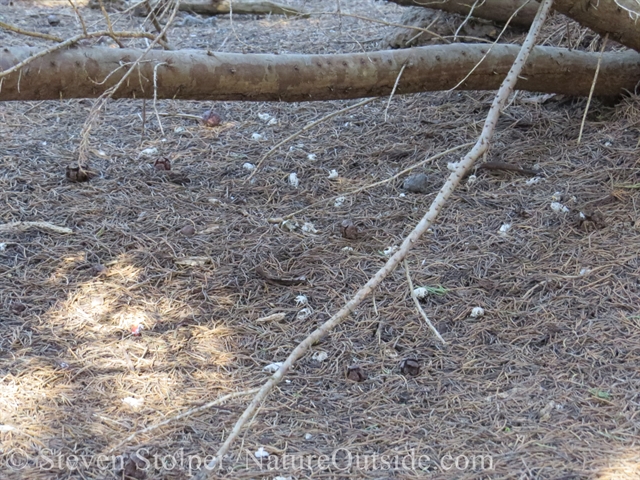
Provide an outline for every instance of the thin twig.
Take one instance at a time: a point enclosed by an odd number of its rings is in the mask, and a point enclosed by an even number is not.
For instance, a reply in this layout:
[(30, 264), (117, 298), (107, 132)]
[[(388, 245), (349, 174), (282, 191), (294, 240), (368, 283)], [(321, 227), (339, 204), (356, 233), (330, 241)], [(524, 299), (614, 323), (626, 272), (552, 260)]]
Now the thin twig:
[(408, 265), (406, 258), (403, 261), (406, 275), (411, 296), (415, 304), (418, 311), (421, 315), (425, 321), (427, 325), (438, 339), (444, 344), (446, 345), (446, 342), (437, 330), (428, 317), (422, 308), (417, 297), (416, 297)]
[(202, 411), (206, 410), (223, 403), (230, 399), (248, 395), (255, 393), (260, 389), (255, 388), (253, 389), (231, 393), (218, 398), (215, 400), (200, 406), (192, 408), (186, 411), (133, 433), (113, 447), (108, 450), (107, 455), (115, 451), (123, 445), (129, 442), (139, 435), (153, 431), (168, 424), (187, 417)]
[(100, 7), (106, 22), (108, 31), (110, 32), (110, 36), (117, 45), (121, 48), (125, 48), (124, 44), (113, 34), (113, 29), (109, 14), (108, 14), (104, 5), (103, 0), (99, 0)]
[(7, 23), (0, 21), (0, 28), (4, 28), (6, 30), (23, 35), (32, 37), (41, 38), (47, 40), (58, 42), (63, 42), (64, 40), (62, 38), (47, 34), (36, 32), (28, 31)]
[(591, 86), (585, 109), (581, 123), (577, 144), (580, 144), (586, 119), (588, 112), (599, 73), (601, 62), (604, 52), (608, 38), (608, 32), (604, 37), (594, 76)]
[(74, 0), (67, 0), (70, 4), (81, 24), (82, 29), (85, 36), (85, 37), (88, 36), (88, 33), (86, 25), (82, 16), (80, 13)]
[(384, 120), (386, 123), (388, 116), (388, 111), (392, 99), (398, 86), (400, 79), (406, 67), (407, 63), (405, 62), (402, 66), (400, 71), (398, 74), (392, 90), (390, 94), (384, 114)]
[(274, 386), (279, 383), (290, 368), (300, 358), (315, 344), (323, 338), (334, 328), (347, 318), (368, 295), (402, 262), (410, 250), (433, 223), (455, 189), (459, 184), (467, 171), (471, 169), (477, 158), (487, 151), (501, 111), (514, 87), (550, 9), (553, 0), (543, 0), (532, 23), (528, 34), (512, 66), (495, 97), (486, 119), (481, 135), (474, 146), (461, 161), (451, 165), (451, 173), (431, 205), (429, 210), (403, 242), (399, 249), (375, 275), (333, 316), (305, 338), (291, 353), (269, 380), (263, 385), (238, 420), (213, 459), (195, 476), (195, 480), (207, 480), (213, 469), (222, 464), (222, 460), (248, 420), (256, 414), (258, 409)]
[(378, 98), (376, 97), (372, 98), (369, 98), (350, 106), (331, 113), (307, 125), (300, 130), (278, 143), (267, 152), (260, 160), (253, 171), (245, 181), (246, 182), (250, 181), (257, 172), (265, 160), (275, 152), (278, 148), (319, 124), (336, 116), (372, 102)]

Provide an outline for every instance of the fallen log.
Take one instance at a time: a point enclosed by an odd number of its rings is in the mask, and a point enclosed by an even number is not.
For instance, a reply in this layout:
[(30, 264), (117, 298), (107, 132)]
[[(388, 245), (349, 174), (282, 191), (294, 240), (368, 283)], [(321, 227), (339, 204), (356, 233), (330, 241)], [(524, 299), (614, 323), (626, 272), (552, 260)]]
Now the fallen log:
[[(361, 98), (390, 95), (400, 71), (405, 66), (396, 93), (402, 94), (453, 89), (468, 90), (493, 90), (499, 87), (520, 49), (519, 45), (504, 45), (452, 44), (357, 54), (311, 55), (235, 54), (196, 50), (165, 51), (151, 50), (129, 78), (112, 97), (119, 98), (159, 98), (170, 99), (257, 101), (284, 101), (289, 102)], [(74, 98), (95, 98), (117, 83), (126, 70), (122, 67), (135, 61), (141, 54), (140, 50), (92, 47), (61, 50), (37, 58), (19, 70), (2, 77), (0, 85), (0, 101), (17, 100), (52, 100)], [(583, 96), (589, 93), (600, 54), (550, 47), (535, 47), (515, 88), (522, 90)], [(603, 54), (594, 94), (598, 96), (617, 96), (625, 91), (634, 91), (640, 77), (640, 54), (633, 51)], [(0, 49), (0, 70), (7, 70), (40, 50), (29, 47), (7, 47)], [(157, 79), (154, 92), (154, 73)]]

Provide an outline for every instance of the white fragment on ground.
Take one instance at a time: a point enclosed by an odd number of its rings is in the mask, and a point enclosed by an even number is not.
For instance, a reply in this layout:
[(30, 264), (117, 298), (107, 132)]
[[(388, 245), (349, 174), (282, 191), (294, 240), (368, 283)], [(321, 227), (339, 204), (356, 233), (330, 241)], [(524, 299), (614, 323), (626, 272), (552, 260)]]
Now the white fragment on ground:
[(612, 146), (612, 142), (608, 141), (607, 140), (604, 144), (604, 146), (609, 147), (611, 147)]
[(506, 223), (501, 226), (499, 230), (499, 235), (505, 237), (506, 237), (508, 233), (511, 228), (511, 224)]
[(295, 172), (291, 172), (288, 178), (288, 180), (289, 184), (295, 188), (298, 188), (299, 184), (299, 180), (297, 175)]
[(390, 256), (395, 253), (398, 249), (399, 247), (396, 245), (388, 247), (383, 251), (383, 253), (386, 256)]
[(256, 132), (252, 134), (251, 138), (255, 141), (259, 141), (264, 139), (264, 136), (261, 134)]
[(580, 270), (579, 275), (581, 276), (585, 275), (591, 272), (591, 269), (587, 267), (584, 267)]
[(466, 184), (467, 186), (471, 186), (476, 183), (477, 179), (477, 176), (475, 175), (470, 175), (467, 180)]
[(261, 121), (265, 122), (269, 122), (273, 117), (270, 114), (266, 113), (258, 113), (258, 117)]
[(132, 397), (127, 397), (121, 400), (126, 405), (135, 410), (139, 409), (140, 408), (144, 405), (144, 401), (143, 399), (139, 399)]
[(551, 202), (550, 207), (554, 212), (558, 213), (562, 212), (563, 213), (567, 213), (571, 210), (564, 205), (558, 202)]
[(16, 430), (14, 429), (16, 428), (10, 425), (6, 425), (0, 424), (0, 433), (4, 433), (12, 431)]
[(354, 250), (353, 247), (347, 246), (342, 248), (342, 251), (351, 252)]
[(263, 367), (263, 371), (269, 373), (275, 373), (283, 364), (283, 362), (274, 362), (274, 363), (267, 365)]
[(346, 199), (346, 198), (342, 196), (335, 199), (334, 206), (336, 207), (340, 207), (345, 203)]
[(304, 320), (309, 317), (313, 313), (312, 309), (307, 307), (302, 309), (297, 313), (296, 318), (298, 320)]
[(96, 152), (97, 155), (103, 157), (107, 157), (107, 153), (101, 150), (100, 150)]
[(339, 176), (339, 174), (337, 170), (333, 169), (331, 170), (330, 171), (328, 177), (330, 179), (337, 179)]
[(154, 156), (158, 154), (158, 149), (154, 147), (150, 148), (143, 149), (139, 154), (139, 158), (141, 156)]
[(278, 122), (276, 118), (274, 117), (273, 117), (268, 121), (268, 125), (271, 126), (276, 125)]
[(304, 295), (298, 295), (297, 297), (296, 295), (295, 301), (297, 306), (306, 305), (308, 305), (308, 298)]
[(561, 201), (563, 196), (561, 192), (556, 192), (552, 195), (551, 200), (553, 202), (559, 202)]
[(174, 133), (182, 133), (186, 131), (186, 128), (179, 126), (174, 129)]
[(258, 447), (260, 448), (255, 452), (254, 451), (254, 456), (259, 459), (266, 458), (267, 458), (271, 455), (262, 447)]
[(406, 194), (405, 193), (401, 193), (400, 192), (399, 197), (402, 198), (406, 197)]
[(304, 223), (301, 230), (305, 233), (309, 233), (314, 234), (319, 233), (313, 224), (314, 223), (307, 222), (305, 223)]
[(317, 155), (312, 153), (307, 155), (307, 159), (310, 161), (315, 161), (317, 159)]
[(254, 170), (256, 168), (254, 164), (247, 162), (242, 165), (243, 169), (250, 171)]
[(310, 433), (306, 433), (304, 436), (304, 439), (308, 441), (312, 439), (313, 437), (314, 436)]
[(290, 220), (284, 220), (281, 225), (286, 229), (290, 231), (293, 231), (297, 229), (299, 225), (298, 224), (297, 222)]
[(7, 246), (7, 244), (5, 243), (0, 243), (0, 252), (4, 252), (6, 250)]
[(289, 476), (290, 477), (279, 476), (275, 476), (273, 480), (293, 480), (293, 477)]
[(319, 362), (322, 362), (328, 358), (328, 354), (326, 352), (322, 351), (318, 351), (313, 354), (312, 359)]
[(208, 198), (208, 202), (214, 204), (214, 205), (221, 204), (223, 203), (218, 199), (216, 198)]
[(540, 177), (534, 177), (529, 179), (525, 182), (525, 184), (531, 186), (529, 185), (534, 185), (540, 182), (543, 179)]
[(483, 308), (481, 307), (474, 307), (471, 312), (470, 316), (473, 318), (476, 318), (484, 316), (485, 312)]
[(423, 299), (427, 296), (428, 292), (426, 288), (422, 287), (418, 287), (413, 289), (413, 294), (417, 299)]

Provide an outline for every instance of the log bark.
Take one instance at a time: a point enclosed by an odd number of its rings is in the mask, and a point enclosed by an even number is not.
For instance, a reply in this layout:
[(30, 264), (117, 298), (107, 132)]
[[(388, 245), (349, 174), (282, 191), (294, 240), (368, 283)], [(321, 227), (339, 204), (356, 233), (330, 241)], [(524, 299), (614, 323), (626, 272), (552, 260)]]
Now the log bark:
[[(499, 87), (520, 49), (518, 45), (494, 45), (490, 51), (486, 45), (454, 44), (422, 47), (414, 49), (338, 55), (286, 55), (218, 53), (193, 50), (168, 51), (152, 50), (138, 68), (115, 94), (113, 98), (154, 98), (154, 69), (157, 73), (157, 98), (173, 99), (257, 101), (284, 101), (288, 102), (360, 98), (390, 95), (401, 68), (406, 65), (396, 92), (402, 94), (450, 89), (467, 77), (458, 88), (462, 90), (493, 90)], [(97, 97), (119, 81), (124, 71), (122, 67), (138, 58), (141, 52), (137, 50), (93, 47), (61, 50), (36, 59), (17, 72), (5, 76), (0, 84), (0, 101), (15, 100), (47, 100)], [(583, 96), (589, 93), (599, 54), (549, 47), (536, 47), (532, 53), (516, 88), (522, 90)], [(598, 96), (616, 96), (627, 90), (634, 91), (640, 76), (640, 54), (633, 51), (604, 54), (594, 94)], [(0, 50), (0, 69), (5, 71), (39, 50), (29, 47), (7, 47)], [(485, 59), (469, 74), (486, 54)]]
[[(528, 0), (486, 0), (482, 1), (478, 1), (478, 6), (473, 9), (473, 16), (499, 22), (504, 24), (518, 8), (523, 7), (514, 18), (511, 22), (511, 25), (525, 27), (529, 27), (534, 18), (539, 7), (539, 3), (534, 0), (528, 2)], [(405, 6), (417, 6), (441, 10), (466, 16), (469, 14), (474, 3), (472, 0), (388, 0), (388, 1)]]
[[(204, 15), (214, 15), (229, 14), (232, 10), (234, 14), (278, 14), (290, 16), (308, 16), (299, 10), (289, 6), (282, 4), (265, 0), (233, 0), (232, 5), (230, 0), (182, 0), (178, 10)], [(158, 9), (164, 0), (153, 0), (149, 2), (153, 9)], [(134, 10), (137, 15), (144, 16), (148, 13), (144, 7)]]
[[(609, 38), (640, 52), (640, 7), (627, 0), (625, 4), (629, 4), (629, 9), (635, 8), (637, 16), (622, 7), (614, 0), (556, 0), (552, 8), (602, 35), (609, 34)], [(473, 16), (501, 22), (505, 22), (516, 9), (528, 0), (484, 0), (481, 5), (473, 9)], [(470, 13), (473, 2), (465, 0), (387, 0), (394, 3), (407, 6), (419, 6), (466, 15)], [(512, 25), (528, 26), (532, 20), (538, 7), (538, 2), (532, 1), (521, 10), (512, 21)], [(618, 0), (619, 3), (626, 0)]]

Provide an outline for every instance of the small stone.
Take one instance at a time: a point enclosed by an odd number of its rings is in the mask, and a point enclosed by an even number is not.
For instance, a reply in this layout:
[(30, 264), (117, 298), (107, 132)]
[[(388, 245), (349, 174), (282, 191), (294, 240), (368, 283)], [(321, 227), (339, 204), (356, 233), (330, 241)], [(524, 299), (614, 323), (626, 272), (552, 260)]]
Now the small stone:
[(49, 25), (54, 27), (59, 25), (60, 23), (60, 19), (57, 15), (53, 14), (50, 14), (47, 18)]
[(214, 127), (219, 126), (222, 122), (222, 117), (216, 112), (212, 110), (208, 110), (202, 115), (201, 119), (204, 126), (209, 127)]
[(406, 178), (403, 183), (403, 189), (413, 193), (420, 193), (424, 194), (429, 193), (432, 189), (429, 181), (429, 177), (423, 173), (419, 173), (417, 174), (411, 175)]
[(166, 171), (171, 170), (171, 165), (169, 160), (167, 159), (157, 159), (154, 164), (154, 168), (157, 170), (162, 170)]
[(185, 225), (180, 231), (181, 234), (189, 237), (195, 235), (196, 231), (193, 225)]
[(13, 301), (10, 308), (14, 314), (18, 315), (25, 311), (27, 307), (22, 303), (19, 301)]
[(357, 226), (350, 220), (343, 220), (341, 224), (341, 231), (342, 237), (347, 239), (354, 240), (358, 238), (359, 231)]

